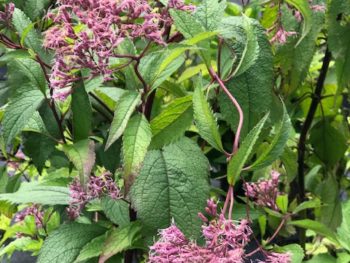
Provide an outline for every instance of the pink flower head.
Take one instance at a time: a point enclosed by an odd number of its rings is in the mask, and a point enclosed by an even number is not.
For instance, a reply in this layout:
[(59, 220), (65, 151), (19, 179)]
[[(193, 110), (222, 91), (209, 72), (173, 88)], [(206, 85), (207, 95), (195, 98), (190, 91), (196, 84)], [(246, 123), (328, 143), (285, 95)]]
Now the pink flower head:
[(24, 221), (24, 219), (28, 216), (33, 216), (35, 221), (36, 227), (38, 228), (42, 228), (43, 226), (43, 222), (44, 212), (39, 209), (41, 208), (37, 205), (33, 205), (31, 206), (26, 208), (22, 210), (18, 213), (16, 214), (15, 219), (14, 219), (16, 223)]
[(311, 5), (310, 7), (312, 8), (310, 9), (316, 12), (325, 12), (326, 8), (325, 5)]
[(291, 263), (291, 258), (289, 253), (275, 253), (273, 252), (268, 255), (265, 262), (268, 263)]
[(169, 8), (172, 8), (184, 11), (190, 11), (192, 12), (196, 10), (196, 7), (193, 5), (186, 5), (183, 0), (169, 0), (168, 5)]
[(246, 196), (255, 200), (253, 201), (259, 206), (264, 206), (272, 208), (270, 209), (278, 210), (278, 208), (276, 202), (277, 195), (279, 194), (278, 188), (279, 178), (280, 174), (276, 171), (272, 171), (271, 174), (271, 179), (265, 180), (259, 180), (258, 182), (254, 183), (247, 183), (244, 185), (245, 191)]
[(0, 23), (3, 23), (9, 25), (11, 22), (13, 14), (15, 9), (15, 5), (12, 3), (10, 3), (5, 5), (5, 9), (4, 12), (1, 12), (0, 10)]
[(283, 27), (281, 26), (277, 31), (275, 35), (274, 35), (270, 41), (270, 43), (272, 43), (276, 42), (280, 44), (285, 44), (287, 40), (287, 37), (290, 36), (296, 35), (297, 33), (293, 31), (285, 31)]

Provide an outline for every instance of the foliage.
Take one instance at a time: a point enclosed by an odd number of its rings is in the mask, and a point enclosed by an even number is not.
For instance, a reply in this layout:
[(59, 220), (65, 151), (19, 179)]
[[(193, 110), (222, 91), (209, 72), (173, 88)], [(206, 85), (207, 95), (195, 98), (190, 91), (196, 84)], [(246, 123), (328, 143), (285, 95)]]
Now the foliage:
[(73, 263), (78, 262), (246, 262), (350, 262), (350, 207), (349, 117), (350, 57), (350, 2), (346, 0), (262, 0), (241, 1), (241, 6), (225, 0), (124, 0), (116, 1), (58, 0), (1, 0), (0, 8), (0, 260), (10, 258), (15, 251), (26, 251), (37, 257), (39, 262)]

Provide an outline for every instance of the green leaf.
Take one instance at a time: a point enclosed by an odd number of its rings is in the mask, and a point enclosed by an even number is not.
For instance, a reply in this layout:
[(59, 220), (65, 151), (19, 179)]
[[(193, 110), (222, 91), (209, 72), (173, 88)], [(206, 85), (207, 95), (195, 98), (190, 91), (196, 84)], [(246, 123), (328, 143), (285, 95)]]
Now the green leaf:
[[(332, 256), (327, 253), (328, 254), (323, 253), (325, 254), (318, 254), (313, 256), (311, 260), (304, 261), (302, 262), (309, 263), (334, 263), (338, 262), (338, 260)], [(349, 261), (345, 261), (344, 263), (348, 262)], [(338, 257), (337, 257), (338, 259), (340, 258)]]
[(262, 120), (253, 128), (243, 141), (239, 149), (236, 154), (232, 157), (228, 165), (227, 172), (227, 179), (230, 185), (233, 185), (239, 177), (241, 172), (249, 157), (257, 140), (266, 121), (270, 114), (266, 114)]
[(48, 54), (45, 52), (42, 46), (42, 39), (41, 34), (37, 31), (35, 29), (28, 32), (26, 32), (26, 30), (32, 23), (32, 21), (28, 18), (24, 12), (17, 8), (15, 8), (12, 19), (12, 23), (19, 34), (21, 37), (25, 32), (26, 36), (24, 42), (26, 46), (34, 51), (43, 59), (48, 63), (50, 62)]
[(281, 211), (283, 214), (287, 213), (288, 209), (288, 195), (278, 195), (276, 199), (276, 203), (278, 207)]
[(221, 137), (219, 132), (217, 123), (211, 108), (204, 95), (202, 91), (202, 81), (201, 79), (197, 81), (198, 83), (193, 95), (193, 99), (194, 119), (200, 135), (204, 139), (211, 145), (218, 150), (224, 152), (221, 140)]
[(170, 12), (171, 15), (174, 20), (174, 23), (176, 27), (184, 36), (187, 39), (195, 37), (196, 35), (205, 31), (203, 27), (191, 13), (174, 9), (171, 9)]
[(293, 6), (302, 14), (303, 18), (303, 27), (301, 36), (298, 41), (296, 45), (297, 47), (301, 42), (306, 36), (310, 31), (312, 27), (312, 12), (310, 8), (309, 3), (308, 1), (300, 0), (286, 0), (287, 3)]
[(103, 263), (107, 261), (110, 257), (128, 249), (133, 247), (141, 238), (141, 231), (142, 225), (138, 222), (133, 222), (125, 226), (117, 228), (113, 230), (108, 237), (99, 260), (99, 263)]
[(16, 93), (5, 110), (3, 122), (2, 121), (3, 129), (3, 133), (4, 139), (6, 144), (10, 144), (15, 137), (26, 125), (29, 120), (44, 101), (44, 97), (41, 91), (32, 86), (28, 85), (23, 85)]
[(346, 143), (346, 139), (343, 134), (336, 129), (332, 126), (326, 121), (321, 121), (314, 126), (313, 126), (310, 132), (310, 141), (314, 149), (315, 153), (322, 161), (330, 166), (334, 166), (344, 155), (347, 148)]
[(123, 136), (123, 156), (124, 170), (124, 174), (127, 178), (131, 174), (136, 175), (138, 172), (142, 163), (147, 152), (148, 146), (150, 145), (152, 137), (152, 132), (149, 124), (144, 115), (139, 114), (131, 118), (128, 123)]
[(30, 55), (27, 50), (19, 49), (20, 50), (16, 50), (7, 52), (1, 56), (0, 57), (0, 63), (8, 63), (16, 59), (25, 59), (23, 58), (29, 59), (30, 57)]
[(106, 145), (106, 150), (122, 135), (132, 114), (139, 103), (141, 99), (141, 97), (139, 93), (128, 91), (123, 94), (118, 102), (110, 129), (109, 134)]
[(119, 226), (124, 226), (128, 224), (129, 224), (130, 220), (129, 219), (129, 204), (122, 200), (115, 200), (111, 198), (107, 197), (106, 197), (101, 200), (101, 205), (104, 212), (107, 218), (113, 222), (115, 224)]
[[(273, 76), (273, 58), (270, 44), (266, 37), (265, 32), (257, 22), (254, 22), (253, 24), (259, 45), (259, 52), (258, 57), (250, 68), (242, 74), (234, 78), (227, 82), (227, 87), (231, 93), (237, 100), (241, 106), (244, 113), (244, 121), (241, 135), (243, 139), (254, 127), (267, 111), (270, 109), (272, 100)], [(233, 130), (236, 130), (239, 118), (238, 112), (230, 100), (223, 91), (220, 91), (219, 98), (219, 104), (223, 117)]]
[(144, 226), (146, 232), (150, 234), (155, 234), (156, 230), (168, 227), (174, 219), (177, 226), (188, 236), (198, 236), (201, 223), (196, 213), (202, 211), (209, 193), (208, 181), (209, 163), (199, 148), (194, 142), (187, 138), (184, 138), (176, 142), (165, 147), (161, 150), (154, 150), (147, 153), (143, 166), (131, 190), (131, 195), (132, 201)]
[(271, 142), (267, 148), (259, 155), (257, 159), (249, 168), (251, 170), (255, 170), (263, 168), (268, 166), (274, 162), (278, 157), (280, 157), (288, 140), (290, 132), (292, 127), (291, 122), (289, 116), (285, 107), (283, 107), (284, 111), (282, 120), (276, 125), (275, 133), (273, 138)]
[(84, 82), (81, 80), (75, 84), (73, 88), (71, 108), (72, 108), (73, 120), (73, 132), (74, 140), (77, 141), (81, 140), (88, 139), (90, 133), (92, 121), (92, 111), (90, 102), (89, 97), (86, 91), (84, 86)]
[(51, 2), (50, 0), (28, 0), (26, 1), (25, 2), (24, 9), (23, 9), (25, 13), (29, 16), (31, 20), (35, 20), (36, 19), (44, 13), (45, 9), (47, 9), (47, 8)]
[(348, 199), (348, 201), (342, 204), (342, 222), (340, 226), (337, 230), (337, 236), (340, 243), (340, 244), (350, 252), (350, 216), (349, 218), (350, 210), (350, 202)]
[(291, 255), (291, 262), (289, 263), (300, 263), (303, 261), (304, 255), (304, 251), (300, 245), (296, 244), (292, 244), (281, 247), (277, 247), (276, 249), (273, 249), (277, 252), (282, 253), (290, 253)]
[(70, 196), (68, 187), (53, 186), (49, 186), (35, 182), (31, 182), (29, 183), (23, 182), (17, 192), (12, 193), (0, 194), (0, 200), (4, 200), (8, 201), (12, 203), (20, 204), (33, 203), (47, 205), (67, 205), (69, 202)]
[(101, 254), (104, 247), (105, 242), (107, 238), (106, 232), (105, 234), (104, 234), (93, 239), (82, 248), (78, 256), (74, 262), (74, 263), (85, 262), (86, 262), (86, 260), (97, 257)]
[(338, 243), (337, 238), (334, 232), (331, 230), (325, 225), (317, 221), (308, 219), (302, 219), (304, 220), (300, 220), (292, 221), (288, 222), (288, 224), (306, 229), (309, 229), (315, 231), (316, 233), (326, 237), (332, 241), (337, 244)]
[(301, 211), (312, 208), (317, 208), (321, 207), (321, 204), (319, 199), (313, 199), (315, 200), (311, 200), (303, 202), (296, 207), (293, 211), (293, 214), (297, 214)]
[(40, 263), (71, 263), (75, 261), (83, 247), (89, 242), (97, 236), (101, 235), (107, 230), (97, 225), (72, 223), (73, 224), (63, 224), (46, 239), (40, 252), (37, 262)]
[(90, 175), (90, 174), (95, 162), (95, 145), (93, 141), (83, 140), (71, 145), (63, 145), (63, 151), (78, 171), (80, 176), (80, 183), (85, 186), (87, 179)]
[(193, 112), (192, 105), (192, 96), (187, 96), (185, 97), (175, 99), (157, 116), (150, 123), (153, 136), (152, 139), (151, 146), (154, 150), (154, 148), (160, 148), (165, 145), (168, 144), (182, 136), (186, 129), (191, 125), (192, 121)]
[(55, 149), (56, 141), (49, 137), (43, 134), (35, 132), (24, 132), (23, 135), (23, 142), (24, 150), (23, 150), (26, 155), (31, 158), (39, 173), (41, 173), (46, 162), (51, 154)]
[(336, 0), (332, 0), (329, 5), (329, 9), (327, 19), (329, 47), (333, 57), (335, 58), (335, 63), (338, 82), (339, 87), (337, 93), (340, 94), (342, 89), (347, 87), (350, 83), (350, 77), (348, 73), (350, 70), (350, 23), (346, 21), (346, 17), (350, 15), (350, 4), (348, 1)]
[(212, 31), (216, 30), (220, 21), (224, 16), (226, 5), (226, 0), (221, 1), (215, 0), (203, 0), (201, 4), (196, 8), (196, 11), (194, 15), (196, 18), (202, 25), (207, 31)]

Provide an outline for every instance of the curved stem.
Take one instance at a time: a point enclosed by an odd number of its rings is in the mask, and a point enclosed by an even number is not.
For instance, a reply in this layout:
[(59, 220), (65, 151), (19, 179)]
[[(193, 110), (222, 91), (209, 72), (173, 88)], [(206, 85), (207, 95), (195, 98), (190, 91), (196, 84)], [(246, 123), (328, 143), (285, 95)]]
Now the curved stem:
[(219, 85), (225, 93), (229, 98), (233, 104), (236, 108), (238, 112), (239, 116), (239, 121), (235, 136), (232, 153), (232, 155), (236, 153), (238, 149), (239, 145), (241, 131), (243, 126), (244, 118), (243, 110), (238, 102), (230, 92), (227, 88), (222, 80), (216, 73), (211, 66), (209, 69), (210, 76), (217, 81)]
[(232, 213), (234, 202), (234, 191), (233, 186), (229, 186), (231, 187), (230, 198), (231, 199), (230, 204), (229, 213), (228, 217), (230, 221), (232, 218)]

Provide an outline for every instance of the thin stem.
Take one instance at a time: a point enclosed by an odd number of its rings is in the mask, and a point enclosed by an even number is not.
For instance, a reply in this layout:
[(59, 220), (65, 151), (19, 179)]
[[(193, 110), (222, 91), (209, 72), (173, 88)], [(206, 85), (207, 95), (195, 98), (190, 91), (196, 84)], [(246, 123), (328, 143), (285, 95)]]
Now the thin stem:
[(227, 208), (229, 203), (230, 203), (231, 199), (231, 193), (233, 190), (233, 188), (230, 184), (228, 191), (226, 195), (226, 197), (223, 209), (222, 210), (222, 214), (225, 215), (226, 213)]
[(243, 111), (239, 103), (238, 102), (230, 92), (227, 88), (224, 83), (221, 79), (216, 73), (211, 66), (209, 69), (209, 72), (212, 78), (216, 80), (222, 89), (229, 98), (233, 104), (236, 108), (239, 114), (239, 122), (235, 135), (232, 153), (232, 155), (236, 153), (238, 149), (239, 145), (241, 131), (243, 126), (244, 116)]
[(230, 186), (232, 189), (230, 193), (230, 200), (231, 198), (230, 204), (229, 213), (228, 217), (230, 221), (232, 218), (232, 213), (234, 202), (234, 191), (233, 186)]

